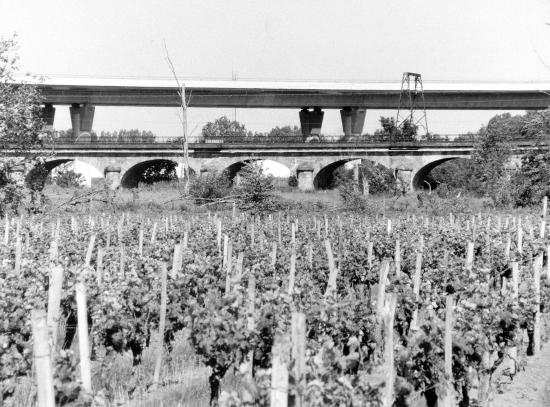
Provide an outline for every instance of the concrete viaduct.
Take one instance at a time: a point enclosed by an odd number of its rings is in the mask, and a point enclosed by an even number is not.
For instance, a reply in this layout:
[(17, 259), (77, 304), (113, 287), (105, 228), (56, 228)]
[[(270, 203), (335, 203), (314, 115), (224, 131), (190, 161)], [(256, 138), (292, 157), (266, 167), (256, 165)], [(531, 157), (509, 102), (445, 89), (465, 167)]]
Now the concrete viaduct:
[[(466, 143), (424, 143), (420, 145), (401, 147), (371, 143), (299, 143), (259, 145), (240, 144), (193, 144), (189, 146), (191, 168), (196, 172), (227, 169), (234, 174), (246, 161), (261, 159), (273, 160), (285, 165), (299, 176), (301, 188), (325, 187), (334, 169), (346, 161), (360, 158), (372, 160), (396, 171), (397, 175), (414, 187), (420, 187), (431, 169), (448, 159), (468, 157), (473, 145)], [(396, 109), (401, 93), (400, 82), (386, 83), (381, 82), (359, 83), (228, 81), (185, 81), (185, 93), (189, 107), (272, 108), (298, 109), (304, 141), (320, 133), (325, 109), (340, 109), (344, 137), (362, 134), (367, 109)], [(95, 106), (151, 106), (180, 107), (180, 89), (173, 80), (129, 80), (115, 79), (53, 78), (37, 83), (44, 98), (43, 117), (47, 125), (53, 127), (56, 105), (69, 105), (73, 134), (88, 133), (92, 130)], [(544, 109), (550, 105), (550, 83), (449, 83), (424, 81), (425, 109), (448, 110), (519, 110)], [(103, 172), (113, 185), (135, 186), (138, 173), (153, 160), (172, 160), (181, 163), (181, 150), (173, 144), (157, 143), (149, 145), (107, 145), (78, 143), (73, 145), (61, 145), (57, 147), (57, 160), (78, 159), (93, 165)], [(518, 146), (516, 151), (519, 155), (523, 147)]]

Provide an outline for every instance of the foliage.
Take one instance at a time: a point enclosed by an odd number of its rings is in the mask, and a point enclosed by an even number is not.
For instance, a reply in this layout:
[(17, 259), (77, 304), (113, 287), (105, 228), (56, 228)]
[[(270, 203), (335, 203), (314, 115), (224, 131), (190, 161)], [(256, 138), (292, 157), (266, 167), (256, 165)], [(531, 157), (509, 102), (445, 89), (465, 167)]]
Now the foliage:
[(411, 123), (409, 119), (404, 120), (398, 128), (395, 121), (394, 117), (386, 117), (382, 116), (378, 119), (382, 128), (375, 131), (374, 136), (375, 138), (382, 139), (390, 141), (413, 141), (416, 139), (418, 128), (415, 124)]
[(541, 203), (543, 196), (550, 196), (550, 186), (549, 182), (550, 176), (550, 149), (539, 147), (528, 152), (521, 158), (521, 166), (519, 170), (514, 176), (512, 180), (514, 191), (514, 196), (516, 205), (521, 206), (535, 205)]
[[(393, 193), (398, 191), (398, 184), (392, 171), (380, 164), (367, 160), (362, 160), (357, 164), (358, 168), (359, 177), (357, 189), (366, 195), (370, 194)], [(337, 187), (341, 184), (353, 180), (354, 169), (346, 169), (345, 166), (342, 166), (335, 171), (332, 187)]]
[(65, 188), (77, 188), (81, 187), (85, 181), (83, 175), (74, 171), (74, 169), (70, 168), (70, 164), (63, 164), (60, 169), (56, 169), (55, 173), (52, 177), (52, 183), (60, 187)]
[(117, 131), (102, 131), (98, 134), (93, 129), (90, 134), (83, 137), (81, 135), (77, 138), (72, 128), (57, 132), (57, 138), (63, 142), (93, 142), (116, 143), (154, 143), (156, 140), (156, 136), (152, 131), (135, 129), (121, 129)]
[(288, 186), (293, 188), (298, 187), (299, 182), (296, 174), (291, 174), (288, 179)]
[(158, 182), (168, 182), (177, 180), (177, 175), (176, 171), (177, 163), (173, 161), (169, 160), (156, 160), (151, 162), (140, 175), (138, 183), (151, 184)]
[(240, 180), (239, 184), (235, 187), (235, 192), (238, 197), (238, 205), (241, 210), (246, 210), (259, 213), (277, 210), (278, 204), (278, 200), (274, 194), (273, 175), (266, 175), (262, 166), (254, 161), (245, 165), (239, 173)]
[(376, 204), (366, 195), (361, 192), (357, 183), (351, 179), (345, 179), (340, 182), (338, 188), (338, 192), (346, 209), (355, 212), (362, 212), (370, 214), (374, 214), (376, 210)]
[(189, 187), (189, 194), (194, 198), (196, 203), (199, 204), (211, 203), (221, 199), (229, 195), (231, 191), (231, 182), (226, 173), (209, 172), (205, 174), (201, 174), (201, 176), (192, 178)]
[(479, 141), (474, 147), (472, 154), (472, 164), (473, 170), (471, 175), (472, 181), (472, 188), (478, 195), (490, 198), (496, 204), (500, 202), (502, 197), (502, 187), (506, 180), (506, 164), (509, 159), (511, 151), (510, 145), (502, 139), (501, 132), (501, 124), (500, 116), (496, 116), (490, 120), (486, 128), (483, 128), (480, 133), (481, 136)]
[(282, 127), (277, 126), (272, 129), (268, 132), (266, 136), (270, 138), (286, 138), (297, 137), (301, 138), (302, 134), (301, 129), (297, 126), (291, 126), (287, 125)]
[[(13, 203), (3, 200), (2, 205), (15, 208), (22, 202), (21, 195), (30, 195), (30, 191), (25, 188), (23, 179), (14, 179), (9, 175), (15, 168), (19, 168), (26, 172), (36, 164), (45, 154), (42, 146), (43, 140), (49, 136), (42, 131), (43, 125), (40, 106), (41, 97), (36, 87), (26, 83), (15, 83), (15, 76), (18, 71), (16, 50), (17, 44), (14, 38), (0, 39), (0, 177), (1, 181), (0, 188), (9, 190), (1, 192), (4, 199), (14, 199)], [(21, 189), (15, 192), (14, 189)]]
[(222, 116), (213, 122), (209, 122), (205, 124), (202, 130), (202, 136), (206, 138), (217, 139), (225, 137), (243, 137), (243, 138), (247, 136), (247, 132), (244, 124), (239, 123), (238, 121), (234, 121), (230, 120), (227, 116)]
[(458, 158), (449, 160), (437, 166), (429, 173), (427, 181), (429, 182), (432, 188), (440, 188), (440, 185), (444, 185), (448, 188), (455, 190), (470, 190), (473, 170), (473, 162), (469, 159)]

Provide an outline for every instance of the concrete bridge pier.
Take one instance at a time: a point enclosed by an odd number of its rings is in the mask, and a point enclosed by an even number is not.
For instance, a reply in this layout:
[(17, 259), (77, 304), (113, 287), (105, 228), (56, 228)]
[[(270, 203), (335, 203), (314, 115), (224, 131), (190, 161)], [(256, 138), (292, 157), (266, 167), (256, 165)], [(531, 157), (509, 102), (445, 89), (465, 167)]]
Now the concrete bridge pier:
[(76, 138), (86, 134), (89, 138), (92, 128), (95, 110), (95, 106), (85, 103), (86, 104), (73, 103), (70, 108), (70, 114), (72, 126), (73, 134)]
[(361, 135), (363, 131), (366, 113), (366, 109), (362, 108), (358, 108), (344, 107), (340, 112), (342, 123), (343, 131), (346, 138), (355, 135)]
[(41, 108), (40, 116), (44, 122), (44, 130), (48, 131), (53, 130), (54, 120), (55, 116), (55, 112), (56, 110), (51, 103), (46, 103), (44, 107)]
[(121, 167), (115, 166), (107, 166), (104, 170), (104, 174), (105, 182), (108, 187), (113, 190), (117, 189), (120, 185), (121, 181)]
[(315, 107), (312, 111), (307, 108), (302, 108), (299, 114), (302, 133), (303, 138), (306, 139), (312, 136), (319, 136), (321, 131), (324, 114), (320, 107)]
[(304, 163), (299, 165), (296, 169), (296, 175), (298, 182), (298, 189), (301, 191), (310, 191), (314, 190), (314, 175), (313, 177), (314, 169), (309, 163)]

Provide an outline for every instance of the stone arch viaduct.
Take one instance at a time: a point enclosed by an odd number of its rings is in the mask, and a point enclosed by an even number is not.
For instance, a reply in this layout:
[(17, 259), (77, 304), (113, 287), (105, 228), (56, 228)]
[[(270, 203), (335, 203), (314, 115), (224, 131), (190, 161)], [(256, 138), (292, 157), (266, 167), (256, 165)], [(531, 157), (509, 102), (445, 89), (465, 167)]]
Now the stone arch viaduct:
[[(469, 158), (473, 147), (473, 143), (445, 142), (433, 143), (423, 142), (422, 144), (393, 146), (369, 143), (349, 143), (251, 144), (196, 143), (189, 145), (189, 163), (192, 173), (201, 174), (215, 171), (220, 172), (227, 170), (234, 176), (244, 163), (256, 160), (272, 160), (285, 166), (298, 177), (300, 190), (309, 190), (327, 187), (334, 170), (349, 161), (360, 159), (370, 160), (390, 169), (413, 189), (422, 188), (424, 181), (431, 170), (443, 162), (457, 158)], [(82, 161), (95, 167), (104, 174), (111, 187), (135, 187), (142, 171), (153, 161), (164, 160), (182, 163), (182, 151), (179, 145), (164, 143), (154, 143), (145, 145), (93, 144), (78, 143), (56, 146), (56, 154), (48, 168), (52, 168), (57, 164), (72, 160)], [(512, 164), (519, 162), (519, 157), (534, 146), (529, 143), (518, 144), (514, 145), (514, 153)]]

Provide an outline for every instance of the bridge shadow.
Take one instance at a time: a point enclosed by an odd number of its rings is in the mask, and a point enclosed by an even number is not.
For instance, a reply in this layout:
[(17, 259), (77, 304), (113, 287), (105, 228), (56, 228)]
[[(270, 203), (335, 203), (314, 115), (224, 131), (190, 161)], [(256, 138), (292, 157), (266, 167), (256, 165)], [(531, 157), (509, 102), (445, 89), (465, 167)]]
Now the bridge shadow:
[[(141, 162), (129, 168), (122, 176), (120, 184), (125, 188), (136, 188), (141, 184), (152, 184), (158, 182), (168, 182), (178, 180), (177, 171), (178, 164), (176, 161), (165, 159), (153, 159)], [(190, 169), (191, 174), (195, 172)]]
[(419, 169), (414, 176), (412, 182), (412, 186), (414, 190), (423, 190), (434, 189), (438, 187), (438, 182), (431, 174), (432, 170), (450, 161), (469, 160), (468, 158), (456, 157), (450, 157), (448, 158), (440, 159), (432, 162)]

